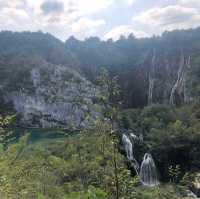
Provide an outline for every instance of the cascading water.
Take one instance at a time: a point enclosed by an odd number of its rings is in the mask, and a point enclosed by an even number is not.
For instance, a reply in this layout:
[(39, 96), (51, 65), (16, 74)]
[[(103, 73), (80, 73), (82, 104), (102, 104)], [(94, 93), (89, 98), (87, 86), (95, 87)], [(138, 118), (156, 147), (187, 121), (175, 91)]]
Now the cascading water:
[(140, 174), (139, 172), (140, 179), (143, 185), (148, 186), (152, 186), (150, 187), (158, 185), (159, 183), (157, 175), (157, 170), (153, 159), (151, 155), (151, 154), (146, 153), (144, 156), (140, 169)]
[(132, 144), (129, 138), (128, 137), (128, 136), (124, 135), (126, 134), (123, 134), (122, 141), (125, 148), (125, 149), (127, 156), (128, 159), (131, 160), (133, 159), (133, 149), (132, 151), (133, 147), (132, 149)]
[(136, 159), (134, 158), (133, 153), (133, 146), (129, 138), (129, 137), (124, 134), (123, 133), (122, 139), (123, 145), (124, 145), (128, 160), (130, 161), (135, 170), (137, 174), (138, 176), (139, 174), (139, 165)]
[(137, 139), (137, 136), (135, 134), (131, 133), (130, 132), (130, 136), (135, 140)]
[[(128, 160), (130, 161), (136, 172), (136, 173), (140, 179), (141, 183), (146, 186), (150, 186), (150, 187), (158, 185), (159, 183), (157, 175), (157, 171), (156, 166), (152, 157), (151, 154), (147, 153), (144, 156), (144, 157), (140, 167), (139, 164), (135, 158), (134, 159), (133, 150), (133, 145), (131, 141), (127, 135), (123, 134), (122, 139), (123, 144), (125, 149)], [(137, 138), (137, 136), (133, 134), (131, 134), (131, 136), (135, 141)]]

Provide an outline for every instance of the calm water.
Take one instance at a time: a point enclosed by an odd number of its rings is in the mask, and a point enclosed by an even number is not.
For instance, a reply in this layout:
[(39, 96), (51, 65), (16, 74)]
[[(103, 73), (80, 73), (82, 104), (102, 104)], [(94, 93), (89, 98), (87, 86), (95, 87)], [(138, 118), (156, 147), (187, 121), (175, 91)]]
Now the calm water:
[(75, 132), (67, 130), (57, 129), (53, 129), (31, 128), (11, 128), (13, 129), (8, 129), (9, 131), (13, 131), (15, 136), (15, 139), (11, 141), (14, 142), (15, 142), (19, 140), (19, 138), (28, 133), (29, 134), (30, 134), (29, 138), (29, 142), (32, 143), (48, 139), (51, 140), (61, 138), (65, 138), (69, 136), (72, 136), (77, 134), (77, 132)]

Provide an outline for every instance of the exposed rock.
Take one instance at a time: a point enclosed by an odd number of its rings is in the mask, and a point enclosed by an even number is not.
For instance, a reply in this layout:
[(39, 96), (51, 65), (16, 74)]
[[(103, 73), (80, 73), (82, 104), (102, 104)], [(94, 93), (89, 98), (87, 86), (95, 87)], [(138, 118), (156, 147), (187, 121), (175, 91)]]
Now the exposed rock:
[(193, 182), (191, 184), (191, 188), (190, 188), (194, 194), (198, 197), (200, 197), (200, 173), (196, 174), (196, 175)]
[(40, 66), (31, 69), (30, 74), (31, 83), (28, 87), (17, 89), (14, 91), (7, 91), (5, 95), (5, 99), (12, 102), (17, 113), (20, 118), (20, 123), (27, 126), (41, 127), (45, 128), (58, 127), (77, 128), (81, 128), (89, 125), (89, 121), (90, 122), (100, 116), (100, 112), (94, 110), (101, 108), (93, 102), (99, 92), (97, 88), (92, 84), (84, 78), (77, 72), (72, 69), (65, 66), (57, 65), (53, 65), (45, 62), (41, 62)]

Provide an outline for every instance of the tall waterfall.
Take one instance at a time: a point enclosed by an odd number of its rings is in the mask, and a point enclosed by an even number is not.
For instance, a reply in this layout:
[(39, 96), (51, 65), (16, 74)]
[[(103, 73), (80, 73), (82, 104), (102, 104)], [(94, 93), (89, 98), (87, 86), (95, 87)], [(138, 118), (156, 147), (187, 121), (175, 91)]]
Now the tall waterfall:
[[(144, 156), (144, 157), (140, 167), (139, 164), (135, 158), (134, 157), (133, 152), (133, 148), (134, 146), (131, 141), (127, 135), (123, 134), (122, 139), (123, 144), (125, 149), (128, 160), (130, 161), (136, 172), (136, 173), (140, 179), (141, 183), (146, 186), (150, 186), (150, 187), (158, 185), (159, 183), (157, 175), (157, 171), (156, 166), (152, 157), (151, 154), (147, 153)], [(135, 134), (134, 136), (130, 135), (135, 138)]]
[(153, 159), (151, 155), (151, 154), (146, 153), (144, 156), (140, 169), (140, 179), (143, 185), (148, 186), (155, 186), (159, 184), (159, 181), (158, 180), (156, 167)]
[(135, 170), (137, 174), (138, 176), (139, 174), (139, 165), (136, 159), (134, 158), (133, 153), (133, 147), (132, 143), (127, 135), (123, 134), (122, 139), (123, 144), (125, 148), (126, 154), (128, 159), (131, 163)]

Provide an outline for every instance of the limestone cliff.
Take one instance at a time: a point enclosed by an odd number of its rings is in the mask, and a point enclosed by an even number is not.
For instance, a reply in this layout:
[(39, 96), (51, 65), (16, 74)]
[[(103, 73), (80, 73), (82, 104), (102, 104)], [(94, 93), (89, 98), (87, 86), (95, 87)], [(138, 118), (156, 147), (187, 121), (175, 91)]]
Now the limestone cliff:
[(12, 91), (6, 88), (6, 86), (2, 87), (4, 98), (7, 102), (12, 102), (14, 108), (22, 125), (48, 128), (55, 127), (78, 128), (88, 126), (90, 122), (98, 117), (101, 114), (98, 112), (99, 108), (94, 102), (96, 97), (99, 93), (97, 88), (78, 73), (72, 69), (61, 65), (54, 65), (43, 61), (36, 67), (31, 68), (27, 77), (22, 77), (29, 79), (27, 84), (22, 86), (19, 88)]

